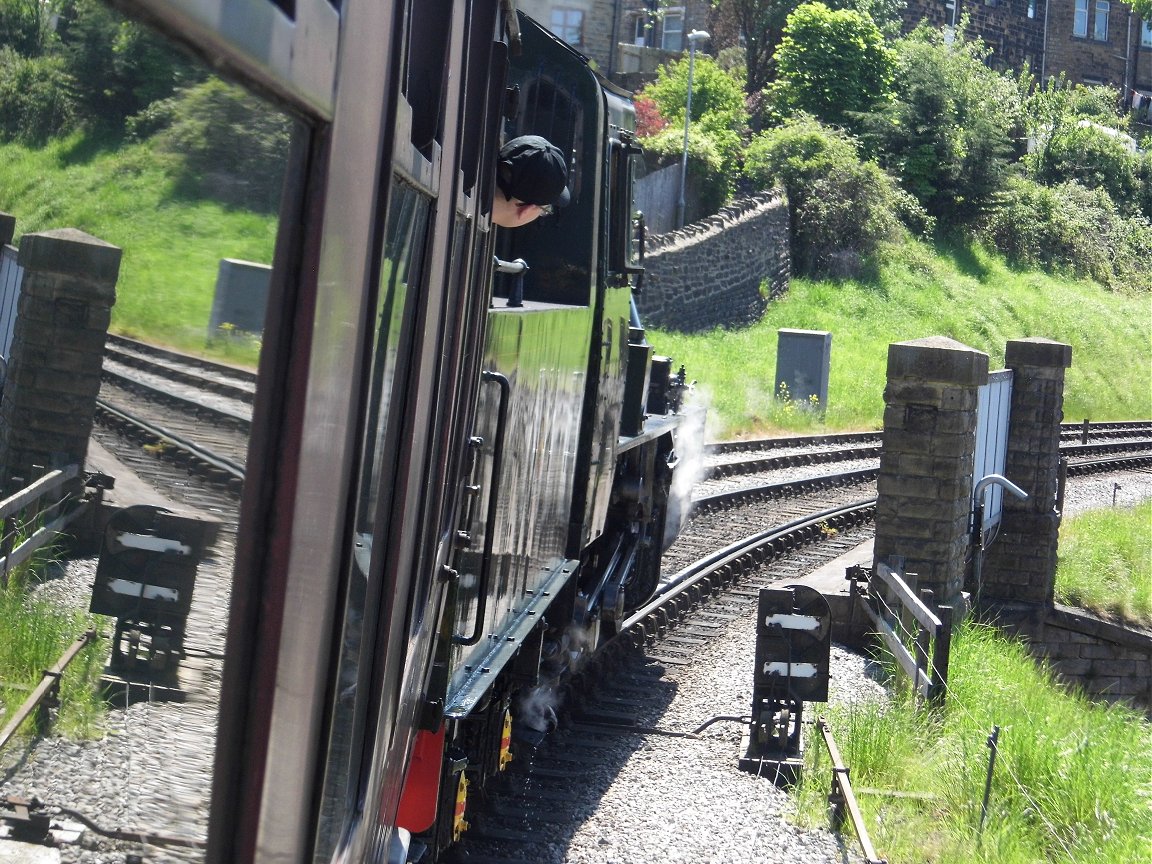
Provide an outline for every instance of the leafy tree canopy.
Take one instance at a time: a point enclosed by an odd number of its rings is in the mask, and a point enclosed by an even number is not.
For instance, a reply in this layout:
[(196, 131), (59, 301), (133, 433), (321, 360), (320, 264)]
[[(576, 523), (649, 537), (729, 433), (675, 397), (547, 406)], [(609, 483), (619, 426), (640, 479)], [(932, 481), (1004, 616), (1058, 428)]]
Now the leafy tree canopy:
[(866, 120), (867, 137), (878, 157), (943, 225), (964, 225), (994, 202), (995, 196), (1004, 183), (1021, 121), (1020, 96), (1014, 80), (993, 71), (984, 62), (989, 51), (980, 41), (963, 39), (963, 27), (957, 28), (957, 37), (948, 44), (940, 32), (922, 27), (896, 45), (899, 56), (893, 99)]
[[(730, 175), (734, 174), (740, 151), (742, 135), (747, 126), (747, 112), (744, 99), (743, 80), (738, 76), (724, 71), (714, 59), (697, 53), (693, 65), (691, 130), (709, 137), (719, 154), (723, 170)], [(668, 122), (664, 134), (682, 134), (687, 103), (690, 59), (684, 58), (659, 69), (657, 80), (642, 90), (638, 97), (655, 105), (658, 116)]]
[(779, 75), (773, 94), (778, 106), (786, 116), (799, 111), (808, 112), (827, 124), (850, 126), (853, 114), (870, 110), (889, 98), (897, 56), (886, 44), (882, 33), (868, 15), (852, 10), (833, 10), (822, 2), (801, 5), (789, 17), (777, 56)]

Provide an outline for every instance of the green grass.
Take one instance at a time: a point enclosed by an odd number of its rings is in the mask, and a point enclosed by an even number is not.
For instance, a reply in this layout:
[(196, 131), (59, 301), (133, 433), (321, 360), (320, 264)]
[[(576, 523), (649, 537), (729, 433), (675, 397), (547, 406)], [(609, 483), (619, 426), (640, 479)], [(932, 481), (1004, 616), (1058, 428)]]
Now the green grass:
[[(62, 610), (55, 605), (35, 600), (29, 592), (29, 568), (20, 568), (11, 572), (7, 586), (0, 587), (0, 705), (5, 723), (18, 710), (41, 680), (42, 672), (54, 666), (68, 647), (89, 628), (98, 629), (95, 617), (79, 610)], [(103, 731), (104, 704), (100, 691), (100, 682), (107, 645), (103, 638), (98, 637), (87, 645), (72, 661), (62, 675), (60, 687), (60, 707), (51, 731), (73, 739), (93, 738)], [(38, 731), (35, 718), (30, 718), (19, 730), (19, 736), (27, 736)]]
[(1060, 553), (1055, 582), (1055, 595), (1059, 602), (1146, 627), (1152, 627), (1152, 501), (1147, 501), (1135, 507), (1097, 510), (1063, 521), (1060, 531)]
[[(942, 334), (990, 355), (990, 369), (1002, 368), (1006, 341), (1037, 336), (1072, 345), (1072, 367), (1067, 371), (1064, 412), (1069, 421), (1152, 418), (1152, 387), (1148, 386), (1152, 355), (1152, 294), (1112, 294), (1094, 284), (1011, 270), (996, 256), (981, 249), (934, 248), (912, 241), (889, 252), (877, 282), (794, 280), (786, 296), (771, 303), (761, 321), (748, 328), (693, 334), (651, 331), (648, 336), (656, 350), (685, 365), (711, 415), (708, 435), (712, 440), (796, 431), (836, 431), (881, 428), (888, 344)], [(824, 418), (773, 398), (777, 333), (781, 327), (832, 332), (829, 402)]]
[(222, 354), (240, 362), (254, 362), (258, 346), (246, 346), (224, 340), (209, 346), (207, 331), (220, 259), (235, 258), (267, 263), (271, 262), (277, 227), (276, 217), (228, 208), (214, 202), (185, 200), (175, 194), (167, 160), (142, 145), (90, 152), (90, 143), (78, 135), (37, 150), (14, 144), (0, 145), (0, 209), (17, 217), (17, 235), (65, 227), (77, 228), (123, 249), (112, 331), (195, 352)]
[[(1152, 727), (1130, 708), (1095, 704), (1066, 692), (1014, 642), (981, 625), (966, 624), (953, 641), (948, 698), (943, 709), (928, 711), (899, 696), (893, 703), (833, 708), (829, 713), (832, 730), (859, 797), (865, 821), (879, 854), (893, 864), (1038, 864), (1128, 864), (1147, 860), (1152, 838)], [(809, 824), (825, 824), (830, 765), (822, 741), (811, 739), (800, 790), (801, 818)], [(989, 753), (988, 738), (994, 726), (1001, 728), (987, 819), (981, 835), (980, 814)], [(920, 798), (886, 793), (916, 793)]]

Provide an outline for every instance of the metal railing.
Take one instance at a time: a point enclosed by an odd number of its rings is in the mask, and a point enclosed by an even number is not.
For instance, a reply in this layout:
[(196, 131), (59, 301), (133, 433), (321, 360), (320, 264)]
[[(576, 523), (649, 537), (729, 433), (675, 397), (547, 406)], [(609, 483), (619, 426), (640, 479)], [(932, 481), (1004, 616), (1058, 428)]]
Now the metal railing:
[(820, 717), (817, 724), (832, 761), (832, 776), (829, 800), (831, 807), (831, 818), (833, 830), (840, 832), (847, 815), (851, 821), (867, 864), (887, 864), (886, 859), (879, 858), (872, 843), (850, 781), (849, 768), (844, 765), (830, 728), (825, 718)]
[(58, 704), (59, 687), (63, 671), (83, 648), (96, 638), (96, 630), (88, 630), (75, 641), (64, 653), (52, 668), (44, 671), (40, 682), (0, 733), (0, 750), (8, 743), (23, 723), (38, 709), (45, 710)]

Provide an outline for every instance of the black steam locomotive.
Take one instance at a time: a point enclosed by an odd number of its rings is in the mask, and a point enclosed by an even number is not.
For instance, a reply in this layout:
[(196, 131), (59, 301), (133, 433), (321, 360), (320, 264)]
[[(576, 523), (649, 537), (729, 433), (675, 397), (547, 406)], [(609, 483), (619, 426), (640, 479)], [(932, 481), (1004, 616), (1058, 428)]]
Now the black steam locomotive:
[[(628, 96), (600, 80), (581, 56), (502, 0), (119, 0), (118, 5), (294, 115), (297, 129), (282, 208), (242, 509), (216, 757), (208, 856), (215, 863), (433, 860), (467, 828), (469, 798), (506, 764), (518, 737), (538, 735), (551, 725), (551, 689), (658, 587), (660, 554), (679, 527), (668, 517), (684, 381), (664, 358), (653, 358), (631, 301), (642, 274), (643, 224), (631, 205), (637, 148)], [(569, 159), (569, 206), (514, 232), (491, 225), (496, 155), (501, 142), (522, 134), (541, 135)]]

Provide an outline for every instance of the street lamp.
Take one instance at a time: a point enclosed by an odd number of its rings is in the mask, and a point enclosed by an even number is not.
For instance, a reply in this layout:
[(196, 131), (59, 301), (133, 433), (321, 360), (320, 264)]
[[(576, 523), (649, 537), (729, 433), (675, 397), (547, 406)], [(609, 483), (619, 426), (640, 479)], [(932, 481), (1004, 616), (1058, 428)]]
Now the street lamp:
[(705, 31), (692, 30), (687, 37), (689, 44), (689, 63), (686, 112), (684, 126), (684, 136), (682, 156), (679, 195), (675, 224), (677, 228), (682, 228), (684, 223), (686, 174), (688, 153), (688, 142), (691, 108), (694, 62), (694, 58), (697, 42), (710, 39), (710, 34)]

